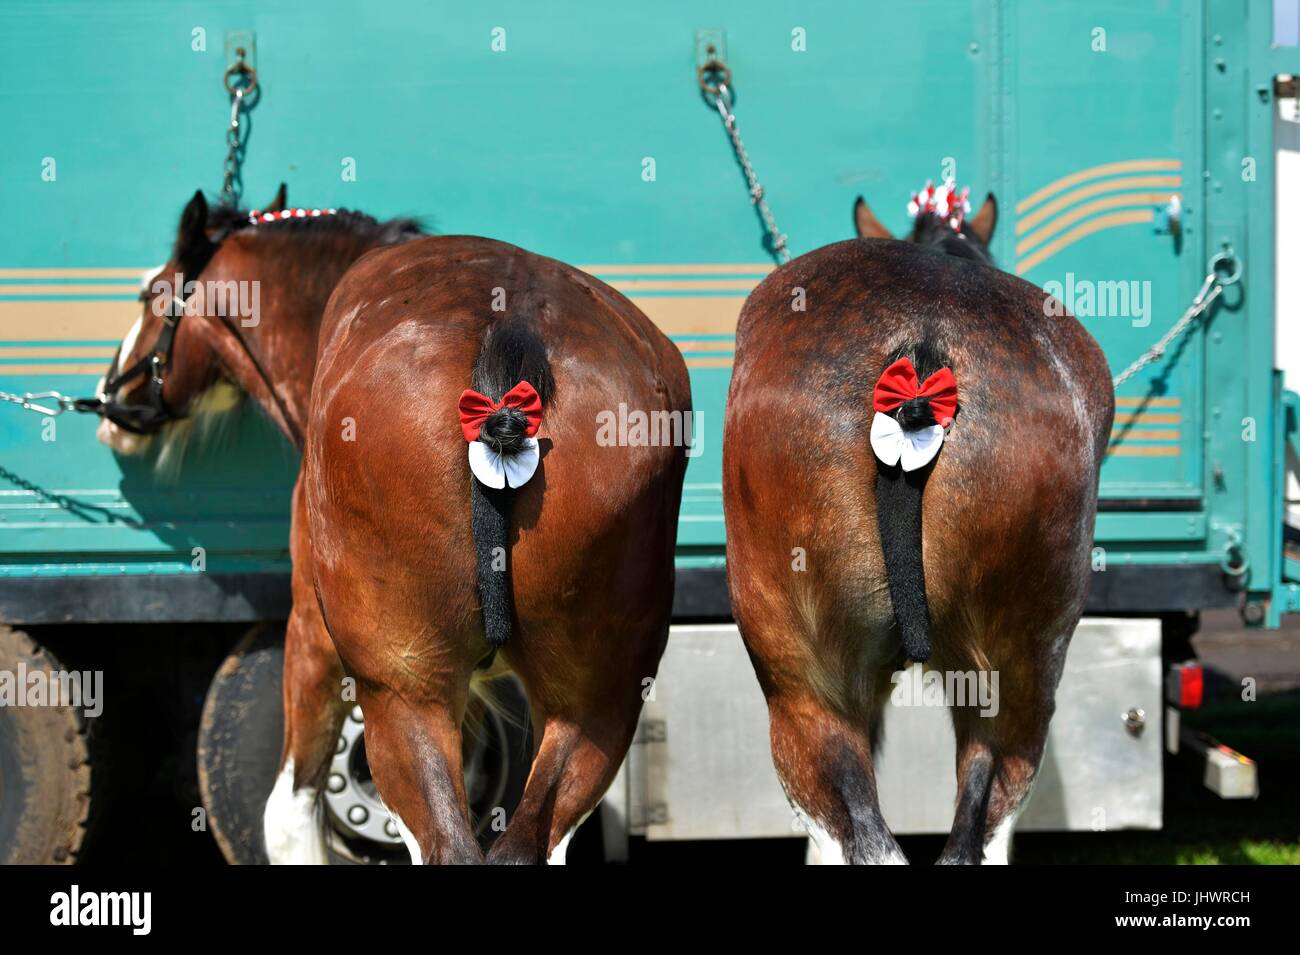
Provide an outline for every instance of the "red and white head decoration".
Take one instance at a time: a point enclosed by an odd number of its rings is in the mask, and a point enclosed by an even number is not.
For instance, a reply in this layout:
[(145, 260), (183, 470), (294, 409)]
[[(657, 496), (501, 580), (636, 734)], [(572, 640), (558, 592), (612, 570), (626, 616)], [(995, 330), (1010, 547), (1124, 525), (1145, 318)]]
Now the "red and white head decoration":
[(909, 216), (914, 220), (920, 215), (934, 215), (944, 220), (956, 232), (960, 233), (965, 216), (970, 212), (969, 187), (964, 187), (958, 192), (954, 180), (948, 179), (942, 186), (936, 187), (931, 181), (927, 181), (926, 186), (918, 192), (913, 194), (908, 205)]
[[(497, 402), (476, 391), (467, 388), (462, 394), (458, 405), (462, 432), (468, 444), (468, 456), (472, 473), (482, 484), (496, 489), (520, 487), (532, 477), (538, 465), (540, 456), (536, 435), (542, 421), (542, 402), (539, 394), (530, 382), (520, 381)], [(523, 413), (528, 422), (522, 450), (514, 454), (501, 454), (479, 439), (482, 427), (490, 415), (504, 407), (514, 408)]]
[[(903, 356), (891, 364), (880, 377), (874, 389), (873, 402), (876, 413), (873, 419), (870, 438), (873, 451), (882, 462), (891, 466), (901, 464), (903, 471), (913, 471), (925, 466), (938, 454), (957, 409), (957, 388), (951, 368), (941, 368), (921, 383), (909, 358)], [(904, 402), (919, 397), (927, 398), (937, 424), (915, 430), (904, 430), (893, 414)]]
[(318, 218), (322, 216), (334, 215), (337, 210), (332, 208), (324, 209), (311, 209), (296, 208), (264, 213), (258, 210), (254, 210), (249, 213), (248, 222), (253, 225), (264, 224), (296, 218)]

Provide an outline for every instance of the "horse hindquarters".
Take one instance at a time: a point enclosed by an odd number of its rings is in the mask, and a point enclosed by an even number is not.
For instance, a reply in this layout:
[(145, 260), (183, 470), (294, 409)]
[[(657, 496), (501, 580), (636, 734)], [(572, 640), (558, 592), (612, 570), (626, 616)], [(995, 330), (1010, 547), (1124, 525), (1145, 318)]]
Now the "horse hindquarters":
[[(742, 310), (724, 442), (724, 496), (732, 604), (772, 713), (774, 757), (787, 792), (833, 840), (855, 843), (844, 857), (886, 858), (870, 847), (884, 845), (873, 777), (864, 772), (882, 697), (871, 690), (903, 663), (903, 648), (945, 676), (969, 673), (1000, 680), (997, 713), (952, 709), (958, 741), (959, 805), (944, 861), (1000, 861), (1042, 755), (1066, 646), (1083, 607), (1099, 468), (1110, 430), (1113, 401), (1104, 355), (1071, 317), (1044, 323), (1043, 292), (1003, 273), (900, 243), (849, 241), (798, 258), (760, 284)], [(896, 473), (904, 458), (882, 464), (871, 410), (895, 416), (892, 433), (921, 432), (935, 422), (906, 419), (909, 408), (875, 391), (901, 352), (917, 364), (916, 397), (931, 394), (927, 353), (951, 368), (961, 400), (936, 389), (930, 401), (955, 401), (955, 424), (935, 457), (914, 456), (910, 474)], [(789, 288), (815, 289), (821, 307), (792, 315)], [(835, 737), (852, 732), (862, 735), (851, 747)], [(821, 819), (804, 800), (821, 801)]]
[[(491, 852), (491, 862), (562, 861), (568, 837), (604, 793), (631, 742), (647, 681), (653, 678), (667, 635), (672, 596), (673, 546), (685, 459), (680, 448), (604, 446), (597, 437), (598, 414), (621, 403), (648, 411), (689, 412), (689, 386), (684, 364), (671, 345), (626, 299), (566, 266), (488, 239), (438, 236), (360, 261), (336, 291), (326, 323), (310, 422), (305, 466), (320, 604), (347, 671), (357, 679), (372, 770), (382, 799), (403, 824), (407, 845), (421, 861), (484, 861), (471, 834), (462, 779), (460, 732), (471, 674), (494, 652), (521, 677), (527, 690), (539, 746), (523, 797)], [(509, 326), (525, 329), (555, 363), (557, 400), (544, 411), (534, 475), (515, 490), (476, 487), (467, 458), (489, 442), (466, 432), (466, 385), (494, 405), (520, 379), (547, 390), (528, 370), (539, 349), (503, 347)], [(399, 274), (409, 287), (399, 308), (371, 293)], [(502, 286), (506, 289), (508, 315), (487, 317), (486, 307)], [(484, 421), (490, 439), (510, 437)], [(457, 396), (462, 400), (462, 427), (456, 428)], [(501, 375), (484, 375), (497, 358)]]

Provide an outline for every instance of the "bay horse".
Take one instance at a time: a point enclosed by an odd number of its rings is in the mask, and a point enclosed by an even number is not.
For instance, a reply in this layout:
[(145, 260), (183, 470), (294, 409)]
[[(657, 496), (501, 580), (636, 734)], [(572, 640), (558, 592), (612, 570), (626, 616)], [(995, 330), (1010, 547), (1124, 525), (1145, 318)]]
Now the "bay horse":
[[(348, 267), (369, 250), (412, 240), (424, 234), (413, 219), (383, 221), (349, 210), (289, 210), (283, 184), (270, 205), (253, 212), (222, 206), (210, 209), (201, 191), (184, 208), (169, 261), (149, 276), (141, 295), (143, 313), (125, 336), (100, 387), (98, 439), (122, 455), (142, 455), (157, 443), (156, 460), (165, 472), (177, 467), (187, 445), (221, 426), (246, 393), (300, 452), (302, 446), (320, 323), (330, 293)], [(285, 637), (283, 691), (285, 730), (280, 783), (267, 802), (267, 852), (272, 861), (328, 861), (318, 801), (300, 793), (319, 793), (349, 704), (340, 690), (343, 670), (316, 607), (300, 477), (294, 488), (290, 541), (292, 606)], [(258, 315), (241, 315), (237, 299), (256, 302)]]
[(644, 697), (666, 643), (672, 602), (675, 535), (686, 455), (666, 442), (618, 444), (603, 438), (596, 424), (622, 402), (660, 419), (690, 412), (689, 380), (681, 354), (644, 314), (614, 289), (570, 266), (491, 239), (440, 235), (377, 251), (358, 262), (341, 280), (326, 309), (307, 425), (302, 488), (319, 608), (348, 673), (356, 676), (373, 779), (416, 863), (471, 863), (485, 860), (470, 830), (462, 779), (460, 729), (472, 674), (496, 658), (521, 676), (540, 740), (521, 802), (485, 859), (492, 863), (562, 863), (570, 836), (607, 790), (631, 742)]
[[(909, 242), (891, 240), (860, 198), (854, 216), (863, 237), (822, 247), (777, 269), (754, 290), (742, 309), (725, 423), (723, 477), (729, 587), (734, 613), (768, 702), (773, 758), (784, 789), (826, 863), (902, 863), (906, 861), (880, 812), (872, 757), (895, 676), (910, 659), (947, 674), (998, 674), (996, 715), (948, 701), (957, 743), (958, 796), (953, 826), (940, 863), (1006, 863), (1011, 830), (1040, 765), (1066, 651), (1087, 596), (1099, 473), (1114, 414), (1108, 365), (1098, 344), (1073, 317), (1047, 318), (1047, 293), (992, 266), (987, 249), (997, 208), (990, 201), (972, 221), (921, 209)], [(796, 288), (806, 290), (806, 312), (790, 308)]]
[[(176, 442), (191, 420), (230, 406), (209, 396), (230, 381), (245, 389), (299, 448), (306, 438), (318, 343), (328, 359), (331, 397), (343, 381), (356, 401), (356, 445), (366, 456), (317, 453), (339, 473), (365, 466), (356, 492), (366, 499), (377, 476), (386, 504), (405, 503), (412, 520), (386, 527), (353, 552), (356, 560), (382, 554), (342, 586), (347, 598), (372, 596), (378, 559), (395, 561), (414, 533), (416, 554), (380, 588), (392, 607), (372, 601), (373, 618), (357, 621), (358, 606), (333, 609), (356, 667), (372, 771), (416, 861), (480, 861), (483, 857), (468, 828), (458, 739), (470, 672), (501, 673), (512, 664), (525, 682), (541, 738), (523, 801), (492, 853), (492, 861), (562, 861), (569, 836), (608, 787), (630, 743), (643, 698), (666, 642), (673, 587), (673, 550), (685, 455), (668, 444), (617, 446), (599, 440), (598, 415), (623, 401), (652, 415), (689, 413), (689, 383), (680, 354), (645, 316), (615, 290), (569, 267), (490, 240), (459, 237), (414, 244), (424, 255), (363, 259), (343, 301), (322, 325), (321, 310), (342, 273), (368, 250), (406, 249), (421, 233), (410, 219), (381, 223), (353, 212), (323, 217), (210, 210), (198, 193), (184, 211), (173, 255), (158, 275), (200, 279), (179, 313), (166, 283), (145, 290), (148, 307), (119, 350), (105, 381), (100, 439), (122, 453), (140, 454), (156, 436)], [(326, 862), (318, 800), (343, 715), (342, 668), (317, 598), (341, 592), (337, 578), (317, 582), (318, 552), (332, 575), (339, 567), (336, 550), (314, 548), (304, 489), (305, 467), (295, 488), (291, 537), (293, 604), (285, 647), (285, 743), (281, 772), (266, 811), (266, 844), (272, 862)], [(533, 382), (547, 417), (530, 482), (522, 489), (488, 487), (469, 475), (476, 447), (491, 442), (504, 463), (523, 458), (511, 408), (485, 416), (465, 466), (465, 428), (456, 429), (455, 390), (468, 383), (500, 398), (503, 376)], [(211, 314), (208, 283), (257, 279), (274, 320), (250, 326)], [(443, 415), (396, 432), (375, 427), (374, 414), (424, 400), (437, 380), (452, 381)], [(360, 367), (343, 367), (359, 332), (374, 334), (365, 355), (389, 354), (395, 364), (375, 371), (378, 395), (358, 395)], [(316, 501), (325, 546), (356, 530), (351, 516), (335, 524), (343, 494)], [(391, 466), (418, 450), (443, 456), (415, 462), (431, 482), (412, 489)], [(395, 371), (407, 371), (411, 402), (403, 401)], [(417, 318), (408, 313), (404, 289), (420, 299)], [(510, 303), (508, 314), (488, 320), (497, 301)], [(440, 374), (418, 378), (421, 362)]]

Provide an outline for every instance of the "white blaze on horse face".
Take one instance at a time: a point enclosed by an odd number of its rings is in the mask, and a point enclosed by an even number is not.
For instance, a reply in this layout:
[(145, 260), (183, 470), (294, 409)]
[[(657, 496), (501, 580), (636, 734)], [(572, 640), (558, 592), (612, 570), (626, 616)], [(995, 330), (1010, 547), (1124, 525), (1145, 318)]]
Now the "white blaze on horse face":
[[(129, 360), (143, 327), (144, 316), (142, 315), (131, 327), (121, 342), (117, 360), (111, 373), (115, 376), (120, 373), (123, 369), (129, 365)], [(143, 271), (141, 277), (140, 288), (142, 293), (150, 290), (154, 281), (163, 271), (167, 267), (165, 263)], [(102, 394), (105, 381), (101, 380), (97, 393)]]
[[(141, 453), (150, 444), (150, 436), (134, 434), (101, 417), (96, 433), (97, 440), (119, 454), (129, 456)], [(144, 316), (142, 315), (133, 324), (121, 342), (116, 360), (109, 376), (116, 376), (130, 364), (130, 357), (137, 343), (143, 328)], [(142, 292), (150, 290), (155, 280), (162, 274), (166, 267), (165, 263), (142, 272), (140, 288)], [(103, 395), (108, 378), (101, 378), (96, 387), (96, 395)]]
[(286, 762), (268, 799), (264, 814), (264, 838), (269, 859), (272, 864), (299, 864), (322, 865), (329, 864), (317, 791), (306, 787), (294, 791), (293, 757)]
[(117, 361), (113, 370), (115, 376), (121, 372), (127, 364), (141, 332), (143, 324), (143, 315), (134, 322), (121, 343)]
[[(149, 442), (147, 436), (137, 435), (122, 428), (105, 418), (101, 418), (96, 433), (97, 440), (119, 454), (128, 456), (140, 453)], [(120, 345), (118, 356), (111, 371), (113, 377), (121, 373), (142, 331), (143, 316), (136, 320), (127, 333)], [(96, 393), (102, 396), (108, 379), (101, 378), (96, 388)]]

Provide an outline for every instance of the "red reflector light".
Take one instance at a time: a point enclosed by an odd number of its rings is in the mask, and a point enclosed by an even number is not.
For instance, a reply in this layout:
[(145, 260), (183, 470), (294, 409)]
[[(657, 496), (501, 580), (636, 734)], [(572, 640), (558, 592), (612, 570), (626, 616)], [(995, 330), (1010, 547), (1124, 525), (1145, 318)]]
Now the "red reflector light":
[(1197, 708), (1201, 705), (1203, 698), (1203, 667), (1199, 664), (1184, 664), (1178, 668), (1179, 676), (1179, 707), (1186, 709)]

